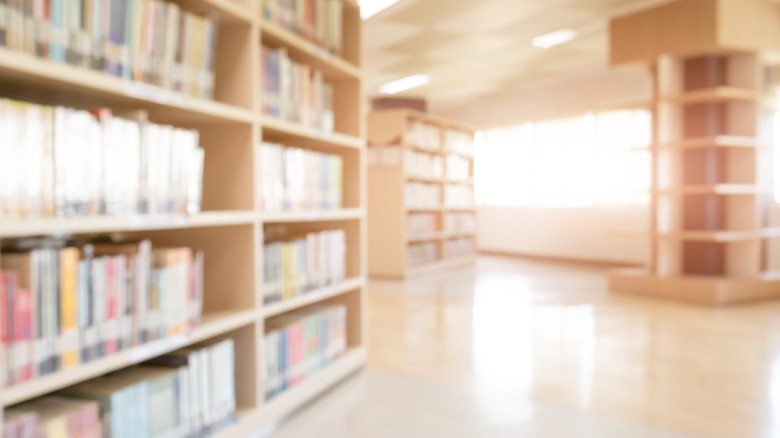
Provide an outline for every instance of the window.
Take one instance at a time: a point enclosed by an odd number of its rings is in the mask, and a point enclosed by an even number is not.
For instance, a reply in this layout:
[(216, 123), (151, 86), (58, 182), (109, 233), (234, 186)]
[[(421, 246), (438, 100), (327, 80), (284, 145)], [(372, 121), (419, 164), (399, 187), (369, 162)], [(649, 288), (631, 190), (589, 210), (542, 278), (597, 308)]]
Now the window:
[(477, 200), (480, 205), (513, 207), (524, 206), (557, 207), (585, 207), (595, 205), (619, 205), (648, 203), (651, 169), (649, 145), (652, 137), (651, 113), (646, 110), (623, 110), (579, 117), (530, 123), (517, 127), (487, 131), (481, 137), (476, 153), (476, 169), (475, 177)]

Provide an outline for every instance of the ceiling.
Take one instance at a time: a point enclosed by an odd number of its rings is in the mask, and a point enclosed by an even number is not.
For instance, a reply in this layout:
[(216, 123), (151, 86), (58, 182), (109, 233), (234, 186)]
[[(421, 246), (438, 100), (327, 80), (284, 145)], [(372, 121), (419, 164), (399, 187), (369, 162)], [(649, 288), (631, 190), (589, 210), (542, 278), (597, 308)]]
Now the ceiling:
[[(366, 21), (367, 84), (369, 96), (376, 96), (380, 84), (418, 73), (430, 75), (430, 84), (400, 94), (424, 97), (436, 107), (458, 104), (485, 95), (522, 88), (526, 84), (537, 83), (574, 74), (590, 73), (607, 70), (607, 22), (609, 17), (641, 9), (671, 0), (403, 0)], [(534, 37), (564, 28), (576, 29), (580, 35), (576, 40), (548, 49), (535, 48), (530, 43)]]

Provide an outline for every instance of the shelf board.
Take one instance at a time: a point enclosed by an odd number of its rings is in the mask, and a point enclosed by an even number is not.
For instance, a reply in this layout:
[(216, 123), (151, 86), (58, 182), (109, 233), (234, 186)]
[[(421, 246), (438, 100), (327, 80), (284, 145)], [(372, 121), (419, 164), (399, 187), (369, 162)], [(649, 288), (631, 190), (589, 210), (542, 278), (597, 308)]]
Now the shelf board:
[(406, 148), (417, 152), (426, 153), (437, 155), (445, 155), (444, 151), (440, 149), (431, 149), (422, 147), (414, 144), (403, 142), (402, 145)]
[(262, 312), (263, 316), (267, 318), (284, 313), (313, 304), (344, 293), (352, 291), (365, 286), (366, 282), (364, 277), (359, 277), (346, 280), (334, 285), (307, 292), (297, 297), (265, 305)]
[(233, 25), (242, 23), (249, 24), (253, 24), (257, 23), (254, 12), (248, 10), (244, 7), (240, 6), (236, 0), (186, 0), (186, 10), (204, 16), (216, 16), (220, 23)]
[(728, 195), (750, 195), (765, 192), (767, 189), (754, 184), (727, 184), (698, 185), (690, 185), (664, 190), (660, 190), (659, 193), (666, 194), (705, 194)]
[(721, 86), (706, 89), (696, 90), (685, 92), (677, 95), (666, 97), (667, 101), (684, 104), (695, 103), (720, 102), (737, 101), (754, 101), (758, 102), (762, 97), (757, 91), (735, 87)]
[(475, 263), (476, 259), (476, 256), (470, 256), (461, 258), (439, 260), (435, 262), (425, 265), (407, 268), (407, 275), (412, 275), (439, 269), (443, 269)]
[(474, 156), (460, 152), (454, 151), (450, 151), (444, 150), (443, 153), (445, 155), (453, 155), (458, 156), (465, 159), (474, 160)]
[(187, 126), (200, 126), (206, 124), (250, 124), (256, 122), (256, 116), (252, 111), (215, 101), (191, 97), (169, 90), (147, 84), (124, 80), (105, 73), (39, 58), (12, 50), (0, 48), (0, 80), (8, 87), (34, 89), (37, 95), (54, 96), (60, 100), (42, 103), (58, 103), (81, 107), (113, 106), (122, 108), (137, 107), (148, 110), (151, 120), (160, 123), (171, 123)]
[(661, 145), (662, 148), (680, 148), (684, 149), (697, 148), (755, 148), (760, 147), (760, 143), (758, 139), (754, 137), (740, 136), (721, 135), (719, 136), (692, 138), (671, 142)]
[(300, 124), (265, 115), (259, 117), (264, 134), (268, 133), (276, 137), (287, 138), (291, 137), (301, 139), (312, 140), (330, 146), (335, 146), (356, 149), (364, 148), (366, 142), (361, 138), (335, 132), (331, 133), (325, 132), (315, 129), (306, 127)]
[(469, 237), (476, 237), (476, 232), (474, 231), (457, 231), (455, 232), (445, 232), (444, 235), (445, 238), (450, 238)]
[(262, 41), (264, 45), (286, 48), (291, 58), (297, 61), (302, 62), (322, 72), (326, 80), (330, 81), (348, 79), (360, 80), (363, 76), (360, 68), (338, 56), (332, 54), (325, 49), (310, 41), (274, 23), (262, 19), (261, 24)]
[(468, 178), (470, 179), (462, 180), (457, 180), (445, 179), (443, 182), (446, 184), (465, 185), (469, 185), (473, 186), (474, 182), (473, 178)]
[(431, 178), (417, 177), (418, 176), (405, 175), (405, 179), (409, 181), (413, 181), (426, 183), (435, 184), (441, 184), (443, 183), (442, 179)]
[(327, 221), (346, 220), (359, 219), (364, 217), (364, 211), (359, 208), (344, 208), (346, 209), (326, 210), (294, 211), (264, 212), (260, 214), (261, 221), (265, 223), (309, 222), (320, 221)]
[(218, 336), (259, 321), (259, 313), (256, 309), (242, 311), (224, 311), (207, 314), (203, 316), (201, 325), (193, 330), (192, 333), (155, 341), (119, 352), (72, 368), (3, 389), (0, 393), (0, 406), (10, 406), (102, 375), (114, 371), (134, 365), (160, 355)]
[(0, 219), (0, 237), (15, 237), (45, 235), (102, 233), (109, 232), (210, 227), (214, 227), (246, 224), (250, 224), (258, 219), (258, 214), (251, 211), (214, 211), (200, 213), (193, 215), (140, 215), (124, 217), (100, 216), (76, 218), (40, 218)]
[(446, 233), (438, 231), (433, 232), (419, 234), (415, 234), (407, 236), (407, 243), (426, 241), (435, 240), (442, 240), (447, 237)]
[(440, 212), (444, 210), (444, 206), (431, 206), (427, 207), (413, 206), (409, 206), (405, 207), (406, 211), (411, 212)]
[(476, 206), (444, 206), (443, 210), (450, 211), (476, 211)]

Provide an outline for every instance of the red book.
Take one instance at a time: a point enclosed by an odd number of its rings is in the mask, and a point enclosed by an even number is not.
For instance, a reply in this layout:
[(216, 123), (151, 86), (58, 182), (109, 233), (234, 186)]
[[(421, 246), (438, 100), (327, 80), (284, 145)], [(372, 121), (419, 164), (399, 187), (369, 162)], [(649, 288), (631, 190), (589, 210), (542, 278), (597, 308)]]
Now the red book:
[(0, 363), (0, 370), (4, 370), (8, 371), (0, 374), (0, 388), (8, 386), (12, 383), (12, 378), (8, 378), (11, 370), (8, 349), (9, 351), (9, 336), (8, 323), (10, 319), (8, 300), (7, 279), (7, 273), (0, 271)]
[(106, 260), (106, 290), (104, 291), (106, 299), (106, 321), (105, 328), (107, 335), (105, 350), (106, 355), (115, 353), (118, 349), (118, 336), (119, 330), (117, 314), (117, 292), (115, 287), (116, 283), (116, 270), (114, 258), (108, 257)]
[(15, 304), (14, 329), (14, 347), (13, 358), (15, 367), (14, 380), (16, 384), (33, 379), (33, 358), (32, 354), (33, 332), (33, 308), (32, 295), (30, 291), (16, 288), (13, 299)]

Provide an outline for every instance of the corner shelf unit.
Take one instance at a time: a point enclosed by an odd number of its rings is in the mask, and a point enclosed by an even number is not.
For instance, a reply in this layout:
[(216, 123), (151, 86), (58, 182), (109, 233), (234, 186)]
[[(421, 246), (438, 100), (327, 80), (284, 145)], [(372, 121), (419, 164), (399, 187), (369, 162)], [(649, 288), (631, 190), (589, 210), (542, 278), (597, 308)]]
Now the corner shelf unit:
[[(473, 144), (478, 128), (411, 109), (376, 110), (368, 115), (369, 167), (368, 175), (369, 253), (369, 274), (373, 276), (399, 278), (440, 268), (474, 264), (476, 247), (476, 212), (474, 198), (474, 165)], [(418, 184), (432, 189), (433, 193), (425, 203), (414, 202), (408, 188), (408, 184)], [(431, 253), (425, 261), (416, 262), (411, 259), (410, 250), (422, 245)], [(428, 141), (418, 141), (410, 133), (422, 126), (428, 127)], [(410, 222), (421, 218), (429, 222), (424, 230), (412, 229)], [(448, 202), (447, 190), (458, 190), (465, 196), (458, 196), (457, 203)], [(452, 256), (446, 255), (447, 249), (459, 245), (466, 247)], [(448, 141), (447, 131), (453, 133), (464, 142)], [(447, 224), (462, 224), (448, 229)]]
[[(106, 107), (114, 111), (145, 110), (151, 122), (198, 130), (205, 154), (202, 213), (189, 215), (114, 217), (0, 219), (0, 239), (56, 235), (81, 235), (115, 233), (129, 239), (142, 238), (151, 240), (153, 245), (189, 246), (205, 252), (203, 322), (190, 333), (145, 344), (27, 382), (0, 389), (0, 425), (5, 408), (190, 345), (230, 337), (235, 341), (236, 422), (210, 436), (221, 438), (246, 436), (298, 409), (332, 385), (364, 366), (366, 359), (367, 196), (365, 103), (362, 89), (363, 49), (362, 44), (363, 26), (357, 1), (343, 0), (344, 56), (335, 56), (261, 17), (261, 0), (194, 0), (178, 2), (183, 10), (217, 17), (219, 23), (215, 59), (215, 88), (213, 100), (194, 98), (147, 84), (124, 80), (110, 75), (0, 48), (0, 97), (45, 104), (84, 109)], [(347, 351), (327, 367), (283, 393), (266, 402), (264, 384), (264, 340), (268, 319), (322, 302), (346, 304)], [(269, 227), (285, 227), (293, 233), (338, 229), (346, 231), (346, 281), (274, 304), (264, 304), (263, 244)], [(261, 209), (259, 185), (261, 164), (258, 149), (263, 140), (342, 156), (344, 209), (331, 210), (266, 212)], [(323, 132), (261, 114), (261, 44), (284, 47), (299, 61), (324, 71), (326, 80), (334, 85), (334, 132)]]
[[(619, 270), (610, 275), (610, 289), (616, 292), (636, 293), (712, 305), (725, 305), (753, 300), (780, 297), (780, 282), (777, 275), (769, 270), (768, 240), (778, 236), (778, 230), (769, 226), (769, 209), (771, 202), (771, 146), (776, 135), (772, 126), (774, 91), (778, 86), (777, 67), (762, 53), (765, 40), (758, 34), (738, 32), (746, 38), (736, 45), (728, 40), (731, 28), (761, 27), (752, 18), (759, 17), (775, 27), (780, 6), (764, 2), (748, 2), (727, 20), (718, 21), (715, 17), (729, 14), (726, 3), (708, 0), (699, 2), (684, 0), (615, 19), (611, 24), (612, 64), (639, 62), (649, 65), (654, 84), (654, 106), (653, 179), (649, 229), (623, 233), (650, 239), (650, 262), (646, 269)], [(656, 38), (659, 28), (668, 36), (662, 45), (642, 45)], [(699, 29), (690, 29), (684, 25), (705, 16)]]

